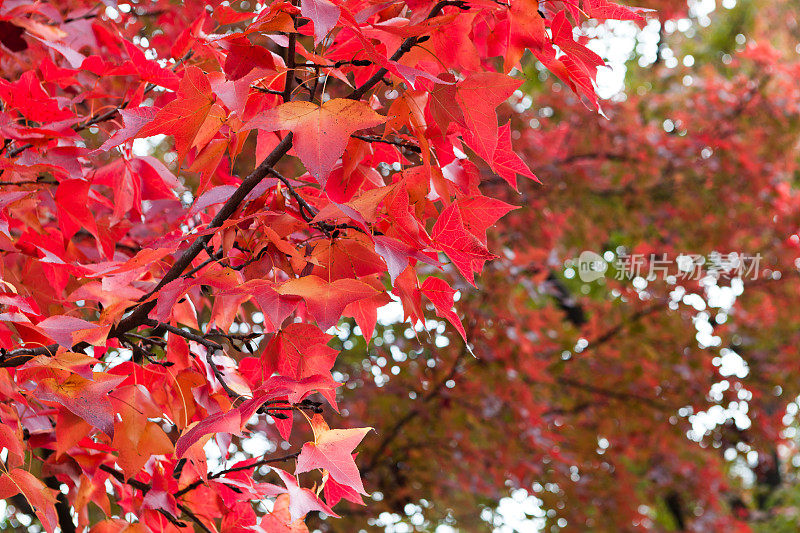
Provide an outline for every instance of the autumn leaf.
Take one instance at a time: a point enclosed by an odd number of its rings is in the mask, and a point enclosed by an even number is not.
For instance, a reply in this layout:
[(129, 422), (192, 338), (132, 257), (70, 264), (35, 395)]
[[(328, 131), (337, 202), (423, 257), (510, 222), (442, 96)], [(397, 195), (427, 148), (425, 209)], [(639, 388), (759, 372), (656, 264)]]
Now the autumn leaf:
[(265, 375), (270, 376), (274, 371), (284, 376), (299, 380), (317, 374), (324, 374), (330, 371), (337, 352), (326, 344), (333, 338), (312, 324), (292, 323), (276, 333), (265, 349), (261, 357)]
[(310, 313), (320, 326), (324, 330), (336, 325), (345, 307), (353, 302), (374, 296), (378, 293), (376, 289), (360, 280), (346, 278), (328, 282), (314, 275), (290, 280), (281, 285), (277, 290), (282, 295), (302, 297), (306, 304)]
[(95, 373), (94, 380), (89, 380), (76, 374), (70, 375), (64, 382), (53, 378), (47, 378), (40, 381), (33, 395), (42, 401), (53, 401), (59, 403), (84, 420), (113, 438), (114, 434), (114, 412), (107, 394), (127, 378), (123, 376), (114, 376), (107, 374)]
[[(0, 449), (5, 448), (8, 452), (9, 456), (8, 460), (9, 464), (16, 463), (11, 466), (19, 466), (23, 464), (25, 457), (24, 448), (23, 450), (22, 443), (21, 434), (19, 434), (8, 425), (2, 424), (4, 425), (0, 425)], [(11, 460), (15, 457), (15, 461)]]
[(53, 533), (58, 525), (58, 520), (54, 504), (56, 503), (56, 491), (46, 487), (43, 482), (28, 472), (19, 468), (15, 468), (0, 474), (0, 498), (4, 499), (19, 493), (23, 495), (26, 501), (30, 504), (46, 531)]
[(451, 260), (460, 273), (474, 286), (474, 273), (481, 271), (484, 263), (494, 257), (486, 248), (480, 239), (466, 229), (457, 203), (454, 202), (442, 211), (432, 230), (432, 238), (438, 246)]
[[(264, 516), (259, 523), (255, 531), (260, 531), (264, 533), (308, 533), (309, 531), (302, 519), (293, 517), (291, 513), (290, 495), (285, 494), (277, 497), (272, 512)], [(295, 513), (300, 512), (296, 507)]]
[(319, 106), (310, 102), (295, 101), (286, 103), (262, 113), (245, 125), (244, 129), (257, 128), (266, 131), (288, 130), (294, 133), (294, 150), (309, 172), (323, 188), (334, 165), (344, 152), (351, 134), (359, 130), (376, 126), (383, 123), (386, 118), (378, 114), (368, 105), (362, 102), (344, 99), (332, 99)]
[(302, 16), (310, 19), (314, 25), (314, 42), (315, 46), (319, 44), (337, 23), (340, 15), (340, 8), (329, 0), (301, 0), (300, 6)]
[(182, 458), (191, 446), (198, 442), (204, 436), (220, 432), (239, 435), (243, 424), (240, 410), (236, 409), (229, 410), (231, 411), (215, 413), (205, 418), (184, 432), (178, 439), (175, 445), (175, 457)]
[(102, 327), (96, 324), (75, 317), (60, 315), (53, 315), (38, 323), (36, 327), (59, 344), (68, 349), (80, 342), (88, 342), (91, 344), (102, 342), (105, 338), (109, 330), (108, 326)]
[(148, 418), (156, 418), (161, 415), (161, 411), (148, 392), (143, 387), (129, 386), (116, 390), (111, 399), (119, 418), (115, 423), (114, 437), (111, 445), (118, 450), (117, 463), (127, 477), (134, 477), (144, 466), (147, 461), (154, 455), (172, 455), (174, 448), (172, 442), (160, 426)]
[(329, 506), (334, 506), (343, 499), (361, 505), (366, 505), (359, 493), (349, 486), (337, 482), (329, 475), (324, 482), (323, 492), (325, 499)]
[(341, 429), (331, 430), (320, 415), (316, 414), (311, 421), (314, 432), (314, 442), (305, 443), (297, 460), (296, 474), (307, 472), (317, 468), (326, 470), (335, 481), (343, 485), (350, 487), (360, 494), (368, 495), (364, 489), (358, 470), (352, 456), (353, 451), (372, 428)]
[[(499, 128), (497, 146), (491, 161), (487, 161), (495, 172), (517, 191), (517, 175), (521, 175), (532, 179), (538, 183), (538, 179), (532, 172), (528, 166), (513, 149), (511, 141), (511, 126), (509, 122)], [(469, 132), (465, 131), (464, 138), (468, 145), (473, 146), (477, 146), (474, 136)]]
[(487, 237), (486, 233), (489, 228), (495, 225), (498, 220), (510, 212), (518, 208), (502, 201), (494, 198), (483, 196), (471, 196), (473, 197), (461, 198), (456, 202), (464, 227), (485, 245), (487, 244)]
[(444, 280), (434, 277), (427, 277), (419, 289), (430, 299), (439, 315), (447, 319), (458, 331), (466, 342), (466, 334), (460, 319), (452, 309), (453, 307), (455, 290), (450, 287)]
[(292, 523), (299, 519), (302, 519), (309, 511), (320, 511), (325, 513), (330, 516), (337, 517), (339, 516), (314, 493), (309, 489), (300, 487), (296, 478), (287, 472), (278, 468), (272, 467), (272, 469), (281, 479), (286, 486), (289, 498), (289, 519), (287, 523)]
[(510, 21), (507, 28), (507, 45), (504, 60), (504, 71), (508, 72), (513, 68), (518, 66), (525, 50), (537, 51), (551, 46), (548, 37), (545, 19), (540, 13), (538, 0), (516, 0), (510, 3), (509, 15)]
[(510, 97), (522, 82), (499, 73), (485, 72), (473, 74), (455, 85), (440, 85), (433, 90), (430, 105), (431, 113), (444, 133), (447, 129), (449, 123), (453, 122), (466, 129), (474, 140), (476, 152), (487, 161), (493, 161), (498, 142), (498, 130), (496, 108)]
[(196, 137), (205, 123), (214, 105), (214, 98), (207, 76), (198, 67), (188, 67), (182, 80), (175, 99), (162, 108), (150, 122), (141, 128), (135, 138), (145, 138), (158, 134), (173, 135), (180, 162), (184, 159), (188, 150), (192, 147)]
[(119, 112), (123, 122), (123, 127), (114, 132), (95, 152), (106, 151), (125, 142), (130, 139), (136, 136), (140, 130), (155, 119), (159, 111), (156, 107), (138, 107), (130, 109), (121, 109)]

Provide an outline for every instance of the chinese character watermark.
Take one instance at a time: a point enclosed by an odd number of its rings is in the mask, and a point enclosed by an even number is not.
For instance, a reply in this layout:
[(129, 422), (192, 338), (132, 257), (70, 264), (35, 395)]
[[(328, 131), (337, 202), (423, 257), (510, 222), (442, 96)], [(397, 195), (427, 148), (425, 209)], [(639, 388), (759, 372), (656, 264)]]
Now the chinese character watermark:
[(582, 252), (578, 258), (568, 261), (568, 265), (576, 271), (580, 280), (588, 283), (604, 277), (609, 269), (609, 263), (613, 264), (614, 280), (632, 280), (639, 278), (649, 281), (660, 279), (678, 281), (698, 281), (708, 276), (717, 279), (721, 277), (756, 280), (761, 272), (761, 253), (751, 254), (733, 252), (725, 254), (715, 251), (706, 256), (698, 254), (683, 253), (675, 257), (670, 257), (665, 253), (639, 254), (620, 254), (613, 258), (613, 262), (594, 252), (586, 250)]

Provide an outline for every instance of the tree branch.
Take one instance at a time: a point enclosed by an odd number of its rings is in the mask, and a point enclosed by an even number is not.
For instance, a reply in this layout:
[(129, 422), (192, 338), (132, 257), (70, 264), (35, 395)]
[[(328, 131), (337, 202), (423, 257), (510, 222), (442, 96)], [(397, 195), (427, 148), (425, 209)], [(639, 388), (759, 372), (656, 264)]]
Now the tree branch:
[(351, 137), (371, 143), (375, 142), (398, 146), (414, 153), (421, 153), (421, 149), (419, 146), (399, 140), (386, 139), (375, 136), (353, 134)]
[[(211, 239), (213, 234), (206, 234), (197, 238), (183, 253), (167, 272), (158, 284), (142, 299), (142, 303), (135, 307), (129, 315), (121, 320), (116, 327), (111, 330), (110, 337), (115, 337), (144, 323), (149, 313), (156, 305), (155, 300), (148, 300), (154, 295), (165, 285), (181, 276), (184, 271), (204, 248)], [(270, 170), (288, 151), (292, 145), (292, 133), (289, 133), (264, 160), (242, 183), (225, 203), (206, 228), (211, 229), (220, 227), (236, 210), (250, 191), (268, 175)]]
[[(210, 480), (217, 479), (231, 473), (248, 470), (268, 465), (271, 463), (282, 462), (296, 458), (300, 452), (294, 452), (294, 453), (279, 457), (260, 460), (250, 464), (236, 467), (232, 467), (209, 475), (208, 478)], [(175, 493), (176, 498), (181, 496), (202, 485), (205, 482), (201, 479), (189, 484)]]

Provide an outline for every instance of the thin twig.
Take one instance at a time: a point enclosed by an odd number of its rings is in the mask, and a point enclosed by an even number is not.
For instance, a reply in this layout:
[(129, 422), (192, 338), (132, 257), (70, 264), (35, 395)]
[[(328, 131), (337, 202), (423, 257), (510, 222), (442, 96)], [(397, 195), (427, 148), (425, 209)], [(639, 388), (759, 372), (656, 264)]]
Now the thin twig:
[(146, 319), (142, 324), (154, 327), (161, 327), (174, 334), (196, 342), (202, 345), (206, 348), (206, 360), (220, 384), (231, 399), (236, 400), (242, 399), (244, 397), (232, 389), (226, 382), (222, 373), (213, 361), (213, 355), (218, 351), (224, 351), (224, 347), (220, 344), (210, 340), (199, 334), (193, 332), (151, 319)]
[(419, 146), (399, 140), (387, 139), (375, 136), (352, 134), (351, 137), (371, 143), (375, 142), (398, 146), (412, 152), (421, 153), (421, 149)]
[[(299, 452), (295, 452), (281, 457), (264, 459), (250, 464), (226, 469), (209, 475), (208, 478), (210, 480), (217, 479), (231, 473), (248, 470), (268, 465), (271, 463), (287, 461), (296, 458), (299, 454)], [(193, 482), (175, 493), (176, 498), (181, 496), (202, 485), (205, 482), (201, 479)]]

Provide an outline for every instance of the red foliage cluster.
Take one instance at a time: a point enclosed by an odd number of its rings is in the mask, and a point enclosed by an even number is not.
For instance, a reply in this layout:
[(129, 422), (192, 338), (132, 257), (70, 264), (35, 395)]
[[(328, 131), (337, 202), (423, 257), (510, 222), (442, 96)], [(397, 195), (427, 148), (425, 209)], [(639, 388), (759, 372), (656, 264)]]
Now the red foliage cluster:
[[(443, 267), (445, 258), (471, 283), (491, 258), (485, 231), (513, 207), (481, 192), (480, 166), (488, 167), (514, 187), (518, 175), (534, 176), (512, 149), (509, 126), (498, 126), (496, 110), (522, 83), (509, 74), (528, 50), (595, 108), (592, 81), (602, 60), (573, 36), (582, 17), (640, 20), (635, 12), (603, 0), (562, 3), (515, 0), (509, 5), (495, 0), (380, 3), (358, 0), (274, 1), (253, 12), (249, 2), (122, 3), (115, 8), (77, 1), (4, 3), (0, 7), (2, 65), (0, 126), (4, 139), (0, 169), (0, 318), (0, 443), (9, 453), (0, 481), (0, 498), (21, 493), (47, 531), (72, 529), (71, 507), (81, 528), (103, 531), (122, 529), (131, 515), (148, 530), (300, 531), (310, 510), (335, 515), (331, 507), (343, 498), (358, 503), (365, 492), (352, 453), (369, 429), (330, 430), (319, 414), (325, 409), (310, 396), (318, 392), (336, 410), (336, 382), (330, 372), (337, 356), (326, 331), (344, 316), (353, 317), (368, 341), (389, 289), (401, 300), (407, 317), (423, 319), (422, 296), (464, 335), (447, 281), (432, 276), (419, 283), (419, 265)], [(291, 439), (293, 415), (299, 412), (309, 421), (314, 436), (296, 453), (251, 459), (208, 471), (205, 445), (213, 438), (225, 457), (233, 436), (278, 430), (282, 439)], [(272, 512), (257, 512), (251, 502), (277, 496)], [(293, 474), (270, 465), (296, 458)], [(279, 484), (253, 479), (258, 468)], [(103, 510), (104, 522), (90, 512), (89, 501)], [(174, 143), (151, 139), (158, 135), (173, 137)], [(231, 335), (233, 324), (248, 328)]]

